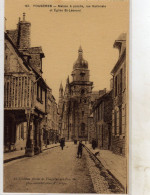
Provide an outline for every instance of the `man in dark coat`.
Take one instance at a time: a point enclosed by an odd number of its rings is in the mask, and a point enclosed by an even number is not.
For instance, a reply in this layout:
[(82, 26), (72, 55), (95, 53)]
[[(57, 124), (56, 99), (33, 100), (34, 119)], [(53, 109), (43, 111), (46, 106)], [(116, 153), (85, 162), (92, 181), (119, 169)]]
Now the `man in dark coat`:
[(92, 141), (92, 147), (94, 151), (97, 145), (96, 140), (94, 138)]
[(60, 145), (63, 151), (63, 148), (65, 144), (65, 142), (63, 138), (60, 140)]
[(80, 141), (78, 146), (77, 157), (77, 158), (81, 158), (82, 156), (82, 150), (83, 146), (82, 141)]

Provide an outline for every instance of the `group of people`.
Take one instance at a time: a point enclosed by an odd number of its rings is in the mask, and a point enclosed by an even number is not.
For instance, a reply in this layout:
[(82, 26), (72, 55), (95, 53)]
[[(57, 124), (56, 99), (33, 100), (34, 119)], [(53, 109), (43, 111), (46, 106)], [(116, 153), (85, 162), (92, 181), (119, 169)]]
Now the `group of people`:
[[(82, 151), (84, 144), (83, 146), (82, 141), (79, 141), (79, 143), (77, 153), (77, 158), (81, 158), (82, 156)], [(60, 146), (62, 150), (63, 150), (63, 149), (65, 145), (65, 138), (61, 138), (60, 141)], [(73, 143), (77, 144), (77, 140), (76, 142)]]
[[(77, 153), (77, 158), (81, 158), (82, 156), (82, 152), (84, 145), (83, 146), (82, 141), (79, 141), (79, 143)], [(65, 138), (61, 138), (60, 141), (60, 146), (62, 150), (63, 150), (63, 149), (65, 145)], [(97, 146), (97, 143), (95, 139), (93, 139), (92, 142), (92, 147), (94, 150)], [(77, 140), (76, 141), (75, 139), (74, 144), (77, 144)]]

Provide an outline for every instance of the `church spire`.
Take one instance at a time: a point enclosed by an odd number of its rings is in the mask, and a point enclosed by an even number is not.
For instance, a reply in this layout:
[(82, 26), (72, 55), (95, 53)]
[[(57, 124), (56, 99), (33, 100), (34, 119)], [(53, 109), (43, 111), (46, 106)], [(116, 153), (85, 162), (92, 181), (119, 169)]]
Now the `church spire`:
[(69, 83), (69, 75), (66, 82), (67, 86)]
[(83, 51), (81, 45), (80, 46), (78, 50), (78, 54), (79, 58), (82, 58), (83, 56)]
[(59, 90), (59, 98), (63, 97), (63, 89), (62, 82), (61, 82)]
[(60, 85), (60, 90), (63, 90), (62, 81)]

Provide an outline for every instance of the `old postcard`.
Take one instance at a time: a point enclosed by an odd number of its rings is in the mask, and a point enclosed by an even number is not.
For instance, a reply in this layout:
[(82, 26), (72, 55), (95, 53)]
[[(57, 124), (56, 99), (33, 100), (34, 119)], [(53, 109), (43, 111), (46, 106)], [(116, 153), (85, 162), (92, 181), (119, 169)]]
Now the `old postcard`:
[(4, 75), (4, 164), (3, 191), (13, 193), (84, 193), (113, 194), (127, 194), (129, 189), (128, 177), (129, 119), (129, 103), (128, 99), (129, 73), (128, 53), (129, 49), (129, 0), (123, 0), (13, 0), (5, 0)]

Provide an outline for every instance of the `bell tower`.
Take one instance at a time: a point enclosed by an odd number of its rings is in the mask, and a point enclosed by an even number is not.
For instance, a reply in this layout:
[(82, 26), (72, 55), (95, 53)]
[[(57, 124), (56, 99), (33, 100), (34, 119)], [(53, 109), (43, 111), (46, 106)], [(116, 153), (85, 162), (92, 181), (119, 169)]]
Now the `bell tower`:
[(70, 134), (72, 135), (72, 139), (83, 140), (87, 140), (88, 138), (87, 126), (88, 124), (88, 117), (90, 113), (89, 105), (90, 105), (92, 89), (93, 82), (90, 82), (89, 74), (88, 63), (83, 57), (83, 51), (81, 45), (78, 50), (78, 57), (74, 64), (73, 65), (72, 78), (72, 82), (70, 82), (70, 106), (71, 104), (70, 113), (70, 118), (69, 123), (71, 127), (71, 131)]
[(83, 55), (83, 51), (80, 45), (78, 52), (78, 57), (73, 66), (72, 76), (73, 80), (73, 81), (77, 82), (75, 81), (89, 81), (89, 76), (88, 63), (85, 59), (84, 61)]

